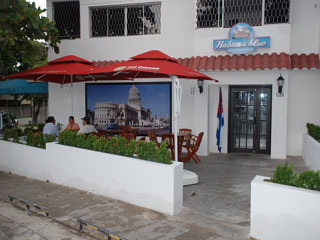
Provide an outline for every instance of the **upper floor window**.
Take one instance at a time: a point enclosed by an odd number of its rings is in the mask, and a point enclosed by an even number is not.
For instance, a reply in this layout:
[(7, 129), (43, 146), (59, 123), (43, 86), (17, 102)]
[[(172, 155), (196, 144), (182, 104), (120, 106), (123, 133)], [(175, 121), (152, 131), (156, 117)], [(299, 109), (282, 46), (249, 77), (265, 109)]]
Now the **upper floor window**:
[(259, 26), (267, 24), (289, 23), (290, 9), (290, 0), (197, 0), (197, 28), (214, 28), (216, 27), (229, 28), (238, 23), (242, 22), (247, 23), (253, 26)]
[(53, 2), (53, 17), (57, 28), (59, 32), (59, 38), (62, 39), (69, 39), (80, 38), (80, 5), (79, 1), (63, 1), (61, 2)]
[(127, 36), (138, 35), (160, 34), (160, 23), (161, 17), (160, 13), (161, 5), (160, 3), (153, 3), (149, 4), (130, 5), (122, 6), (93, 7), (91, 7), (91, 36), (94, 37)]

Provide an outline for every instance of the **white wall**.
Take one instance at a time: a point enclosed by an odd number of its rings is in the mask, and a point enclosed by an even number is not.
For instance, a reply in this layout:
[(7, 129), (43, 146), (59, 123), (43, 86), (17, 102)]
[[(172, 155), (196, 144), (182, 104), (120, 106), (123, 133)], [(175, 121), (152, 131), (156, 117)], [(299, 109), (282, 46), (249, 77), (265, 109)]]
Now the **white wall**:
[[(194, 53), (194, 39), (193, 37), (195, 17), (189, 17), (194, 15), (195, 5), (193, 1), (188, 1), (188, 5), (185, 0), (165, 0), (161, 1), (161, 34), (155, 35), (138, 36), (106, 37), (91, 38), (89, 33), (90, 29), (89, 20), (89, 7), (94, 6), (103, 6), (121, 4), (134, 4), (144, 2), (160, 2), (156, 0), (143, 1), (117, 0), (112, 1), (90, 0), (80, 0), (81, 32), (81, 38), (74, 40), (63, 40), (60, 45), (60, 54), (56, 55), (53, 51), (49, 51), (49, 59), (53, 59), (64, 55), (73, 54), (91, 60), (115, 60), (119, 59), (124, 60), (130, 57), (152, 49), (160, 50), (174, 57), (181, 57), (192, 56)], [(47, 0), (48, 17), (52, 19), (52, 2), (57, 0)]]
[(319, 90), (320, 90), (320, 71), (318, 70), (314, 71), (310, 70), (311, 71), (290, 71), (288, 80), (289, 86), (288, 113), (288, 121), (287, 125), (288, 131), (287, 139), (288, 139), (287, 151), (287, 155), (301, 156), (302, 152), (302, 141), (303, 133), (307, 133), (306, 124), (308, 122), (316, 124), (320, 124)]
[[(57, 123), (62, 123), (65, 128), (67, 124), (69, 115), (72, 115), (71, 100), (71, 88), (70, 84), (61, 85), (54, 83), (49, 83), (48, 88), (49, 93), (48, 106), (49, 112), (49, 116), (54, 116)], [(85, 83), (74, 83), (73, 86), (73, 115), (75, 118), (75, 120), (81, 127), (82, 123), (81, 117), (82, 119), (85, 115)]]
[(302, 155), (305, 162), (308, 167), (313, 170), (316, 171), (320, 170), (320, 143), (308, 134), (304, 134), (303, 137), (303, 151)]
[[(223, 88), (223, 102), (225, 122), (225, 126), (223, 127), (222, 140), (223, 145), (222, 152), (227, 153), (228, 119), (228, 85), (272, 85), (272, 104), (271, 137), (271, 158), (286, 158), (287, 134), (287, 112), (288, 90), (288, 84), (286, 81), (283, 89), (284, 97), (276, 97), (277, 89), (277, 84), (276, 80), (280, 74), (286, 79), (288, 79), (288, 71), (284, 70), (285, 71), (254, 71), (250, 72), (246, 71), (232, 72), (217, 72), (210, 74), (220, 80), (219, 84), (222, 84)], [(217, 117), (216, 117), (218, 102), (218, 89), (219, 85), (213, 85), (210, 89), (210, 99), (209, 106), (210, 118), (209, 123), (210, 127), (209, 152), (218, 152), (216, 144), (216, 135)]]
[(179, 213), (183, 205), (183, 164), (178, 162), (174, 162), (170, 165), (158, 163), (111, 154), (99, 152), (61, 145), (56, 143), (49, 143), (46, 150), (21, 144), (0, 140), (0, 148), (2, 155), (0, 159), (0, 171), (5, 171), (35, 179), (52, 182), (98, 194), (128, 202), (136, 205), (148, 208), (171, 215)]
[(256, 176), (251, 183), (250, 230), (250, 237), (261, 240), (300, 240), (304, 239), (313, 240), (320, 240), (320, 234), (319, 223), (320, 213), (319, 203), (320, 199), (320, 192), (283, 185), (274, 183), (264, 182), (265, 177), (261, 176)]
[[(53, 51), (49, 51), (49, 60), (69, 54), (74, 54), (89, 60), (123, 60), (135, 55), (149, 50), (156, 49), (163, 51), (173, 57), (183, 57), (211, 55), (226, 55), (226, 51), (213, 51), (213, 39), (228, 39), (229, 28), (196, 29), (196, 6), (195, 1), (175, 0), (161, 0), (161, 34), (157, 35), (112, 37), (104, 37), (94, 38), (90, 37), (90, 24), (89, 7), (94, 6), (103, 6), (121, 4), (131, 4), (145, 2), (159, 2), (156, 0), (143, 1), (123, 0), (106, 1), (96, 0), (80, 0), (81, 32), (81, 38), (74, 40), (62, 40), (60, 47), (60, 54), (56, 55)], [(290, 24), (277, 24), (275, 25), (267, 25), (254, 27), (255, 37), (270, 36), (270, 48), (261, 48), (256, 50), (257, 53), (290, 52)], [(52, 2), (57, 0), (47, 0), (48, 17), (52, 19)]]
[(290, 52), (299, 54), (306, 53), (306, 54), (319, 52), (320, 40), (320, 0), (308, 0), (304, 1), (298, 0), (292, 0), (291, 17), (291, 43)]

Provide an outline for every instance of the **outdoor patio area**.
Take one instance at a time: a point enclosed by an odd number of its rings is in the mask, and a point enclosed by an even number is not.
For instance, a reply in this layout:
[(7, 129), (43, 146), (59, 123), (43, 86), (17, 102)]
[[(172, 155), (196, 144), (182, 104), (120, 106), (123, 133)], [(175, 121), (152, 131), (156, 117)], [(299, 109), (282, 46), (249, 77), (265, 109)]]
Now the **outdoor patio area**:
[[(248, 237), (250, 222), (250, 183), (255, 175), (271, 176), (276, 166), (286, 161), (292, 162), (296, 171), (301, 171), (307, 169), (301, 157), (290, 157), (286, 160), (275, 160), (266, 155), (232, 154), (216, 154), (201, 158), (201, 162), (197, 165), (192, 160), (185, 164), (185, 168), (197, 172), (200, 184), (184, 187), (184, 207), (181, 213), (175, 216), (169, 216), (154, 211), (128, 204), (123, 202), (50, 183), (33, 180), (11, 174), (0, 172), (0, 200), (8, 200), (7, 196), (11, 194), (36, 203), (51, 209), (53, 218), (68, 225), (78, 228), (77, 217), (81, 218), (118, 234), (128, 239), (235, 239), (240, 240)], [(4, 233), (13, 234), (9, 228)], [(92, 232), (98, 236), (102, 234)], [(27, 213), (21, 212), (22, 215)]]

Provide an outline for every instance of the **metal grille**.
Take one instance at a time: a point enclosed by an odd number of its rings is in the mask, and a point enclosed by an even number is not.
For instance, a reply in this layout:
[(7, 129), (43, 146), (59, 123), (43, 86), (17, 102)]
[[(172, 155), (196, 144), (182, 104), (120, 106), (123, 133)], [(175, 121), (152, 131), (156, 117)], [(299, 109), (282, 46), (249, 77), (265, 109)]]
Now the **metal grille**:
[(53, 2), (54, 20), (57, 28), (59, 32), (59, 38), (62, 39), (69, 39), (80, 38), (80, 5), (79, 1), (66, 1), (62, 2)]
[(206, 28), (217, 27), (221, 26), (222, 13), (221, 8), (222, 10), (222, 1), (204, 0), (198, 0), (197, 3), (197, 27), (200, 28)]
[(211, 28), (218, 27), (229, 28), (238, 23), (242, 22), (247, 23), (253, 26), (260, 26), (266, 24), (288, 23), (290, 14), (290, 0), (197, 0), (197, 28)]
[(265, 14), (264, 18), (265, 24), (267, 24), (288, 23), (289, 22), (290, 10), (290, 0), (265, 0)]
[(95, 37), (128, 36), (139, 35), (160, 34), (161, 6), (159, 2), (154, 4), (145, 4), (122, 6), (98, 7), (91, 8), (91, 36)]
[(262, 24), (261, 20), (262, 18), (262, 0), (224, 0), (224, 15), (223, 13), (224, 19), (224, 27), (227, 28), (231, 27), (237, 23), (244, 22), (249, 24), (253, 26), (258, 26)]

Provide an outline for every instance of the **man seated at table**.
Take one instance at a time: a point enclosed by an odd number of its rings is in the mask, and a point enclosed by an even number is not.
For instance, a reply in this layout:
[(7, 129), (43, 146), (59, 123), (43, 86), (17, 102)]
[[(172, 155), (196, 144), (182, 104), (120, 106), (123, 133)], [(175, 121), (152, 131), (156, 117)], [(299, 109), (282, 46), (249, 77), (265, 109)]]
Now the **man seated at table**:
[(54, 117), (53, 116), (49, 116), (43, 129), (43, 134), (52, 134), (55, 138), (59, 135), (59, 131), (57, 126), (55, 124), (56, 121)]
[(97, 131), (94, 127), (94, 126), (89, 124), (90, 120), (88, 117), (84, 117), (83, 119), (82, 117), (83, 123), (83, 127), (81, 127), (78, 133), (79, 134), (85, 134), (94, 132), (97, 133)]
[(80, 128), (78, 124), (74, 121), (74, 117), (73, 116), (69, 116), (69, 122), (65, 129), (65, 130), (78, 131)]

